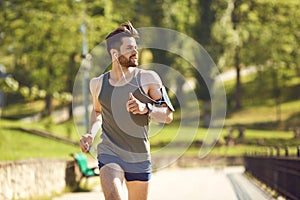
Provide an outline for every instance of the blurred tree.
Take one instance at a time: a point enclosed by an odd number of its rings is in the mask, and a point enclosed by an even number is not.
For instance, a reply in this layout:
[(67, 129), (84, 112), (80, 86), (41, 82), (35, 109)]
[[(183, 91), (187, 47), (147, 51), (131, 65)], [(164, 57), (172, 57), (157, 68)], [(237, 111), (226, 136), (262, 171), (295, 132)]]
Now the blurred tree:
[[(197, 20), (199, 17), (198, 4), (197, 0), (187, 0), (175, 1), (169, 0), (163, 2), (162, 6), (163, 18), (161, 22), (163, 26), (177, 31), (181, 33), (187, 34), (188, 36), (192, 36), (194, 31), (194, 27), (196, 26)], [(178, 56), (170, 53), (166, 54), (167, 59), (165, 58), (167, 62), (166, 64), (176, 70), (182, 77), (176, 77), (175, 79), (173, 73), (169, 79), (170, 82), (175, 81), (173, 84), (176, 85), (176, 96), (181, 98), (181, 105), (179, 105), (178, 99), (173, 99), (176, 100), (175, 107), (184, 106), (186, 105), (183, 98), (183, 86), (187, 79), (193, 77), (194, 70), (190, 63), (185, 60), (188, 55), (193, 55), (193, 46), (186, 41), (174, 41), (172, 42), (177, 45), (175, 46), (187, 56), (184, 58)], [(185, 80), (182, 79), (184, 76)]]
[[(286, 1), (262, 0), (258, 1), (250, 0), (246, 2), (239, 0), (220, 0), (220, 4), (225, 6), (216, 7), (216, 21), (213, 30), (213, 37), (223, 46), (222, 51), (222, 55), (218, 61), (218, 66), (221, 68), (234, 66), (236, 70), (235, 105), (235, 110), (242, 107), (241, 99), (242, 97), (241, 79), (240, 72), (242, 67), (253, 66), (267, 66), (272, 63), (271, 69), (282, 65), (297, 68), (299, 61), (299, 40), (299, 15), (297, 11), (300, 5), (299, 1)], [(279, 94), (277, 91), (273, 94)]]
[[(270, 87), (276, 108), (276, 121), (281, 122), (281, 109), (280, 105), (284, 99), (282, 95), (288, 82), (293, 76), (293, 74), (297, 74), (300, 68), (299, 56), (300, 52), (300, 36), (299, 32), (300, 26), (300, 13), (298, 12), (300, 8), (300, 1), (271, 1), (263, 0), (257, 7), (261, 24), (259, 32), (262, 44), (258, 44), (257, 48), (260, 54), (263, 58), (264, 66), (263, 70), (268, 71), (267, 76), (271, 77), (269, 78), (263, 78), (264, 82), (263, 83), (267, 88)], [(296, 92), (293, 99), (300, 98), (300, 96)], [(270, 83), (265, 81), (269, 79)]]
[(103, 39), (103, 35), (107, 33), (111, 23), (104, 18), (104, 4), (100, 2), (67, 0), (59, 1), (44, 1), (36, 2), (12, 0), (13, 1), (1, 1), (1, 9), (5, 12), (1, 13), (1, 24), (4, 24), (2, 34), (5, 37), (1, 41), (1, 52), (7, 56), (13, 55), (13, 63), (9, 63), (10, 67), (9, 70), (21, 85), (29, 86), (36, 85), (38, 88), (46, 90), (46, 97), (45, 99), (46, 105), (44, 114), (48, 115), (52, 112), (53, 105), (52, 101), (54, 94), (66, 92), (72, 93), (73, 86), (73, 82), (80, 64), (80, 59), (82, 44), (82, 36), (79, 29), (84, 20), (88, 29), (88, 38), (89, 46), (94, 46)]
[[(70, 91), (66, 86), (71, 76), (74, 77), (78, 68), (74, 63), (74, 52), (79, 52), (80, 42), (80, 35), (77, 34), (79, 25), (78, 16), (74, 15), (71, 16), (72, 12), (80, 12), (80, 9), (69, 1), (51, 2), (41, 2), (37, 3), (25, 1), (4, 1), (6, 7), (5, 8), (6, 21), (9, 25), (5, 27), (4, 31), (9, 36), (5, 38), (5, 42), (10, 45), (12, 50), (8, 53), (13, 55), (14, 59), (14, 63), (11, 67), (11, 72), (15, 78), (19, 81), (21, 85), (30, 86), (37, 85), (38, 88), (46, 90), (46, 106), (44, 114), (48, 115), (52, 110), (52, 99), (55, 92)], [(68, 68), (71, 64), (68, 62), (72, 62), (72, 69)]]
[[(210, 54), (221, 70), (231, 66), (235, 67), (237, 74), (235, 93), (235, 106), (238, 110), (241, 106), (242, 91), (240, 75), (241, 68), (253, 65), (268, 70), (272, 70), (273, 84), (274, 97), (279, 101), (280, 92), (284, 86), (283, 82), (287, 76), (284, 69), (291, 69), (300, 75), (300, 35), (299, 31), (300, 25), (299, 18), (300, 2), (292, 0), (281, 1), (277, 0), (217, 0), (213, 1), (199, 0), (168, 0), (164, 1), (158, 0), (153, 1), (147, 0), (140, 1), (134, 0), (127, 1), (107, 0), (94, 1), (90, 0), (65, 0), (41, 1), (37, 2), (16, 0), (2, 0), (0, 4), (0, 55), (9, 73), (23, 86), (39, 88), (41, 90), (46, 90), (46, 114), (50, 114), (52, 107), (52, 99), (57, 93), (72, 92), (74, 78), (79, 67), (82, 44), (82, 35), (79, 29), (84, 20), (87, 28), (88, 46), (93, 47), (102, 42), (107, 34), (120, 23), (129, 20), (137, 27), (155, 26), (169, 28), (186, 34), (196, 39)], [(191, 71), (188, 63), (182, 59), (163, 51), (151, 49), (153, 62), (167, 65), (173, 67), (185, 76), (193, 76), (198, 80), (197, 89), (198, 97), (205, 101), (209, 100), (209, 88), (211, 83), (205, 83), (201, 74), (196, 71)], [(192, 50), (188, 43), (182, 42), (181, 48), (192, 55)], [(177, 93), (182, 93), (183, 81), (178, 79)], [(167, 73), (162, 75), (167, 77)]]
[(243, 49), (244, 42), (248, 39), (247, 30), (241, 25), (244, 24), (245, 18), (245, 11), (241, 5), (242, 4), (247, 6), (250, 1), (244, 3), (240, 0), (228, 0), (222, 1), (223, 6), (225, 1), (225, 6), (220, 7), (216, 7), (217, 16), (217, 20), (214, 25), (213, 34), (217, 41), (221, 43), (223, 47), (223, 54), (218, 61), (218, 65), (221, 69), (225, 66), (234, 66), (236, 70), (236, 78), (235, 101), (235, 107), (236, 111), (242, 107), (240, 99), (241, 95), (241, 85), (240, 74), (241, 66), (243, 62), (240, 54)]
[[(217, 48), (211, 34), (212, 28), (215, 18), (215, 14), (214, 5), (213, 1), (198, 0), (198, 4), (195, 5), (196, 9), (199, 13), (196, 19), (196, 23), (192, 25), (193, 28), (192, 35), (203, 47), (212, 57), (213, 59), (217, 57)], [(200, 67), (205, 68), (205, 70), (203, 70), (203, 74), (199, 74), (197, 70), (193, 71), (197, 81), (196, 87), (196, 91), (199, 99), (203, 100), (206, 108), (210, 108), (210, 99), (211, 99), (209, 91), (211, 91), (211, 88), (214, 82), (213, 78), (210, 74), (211, 74), (212, 66), (208, 65)], [(210, 110), (204, 110), (204, 115), (209, 114)], [(204, 118), (209, 118), (208, 116)]]

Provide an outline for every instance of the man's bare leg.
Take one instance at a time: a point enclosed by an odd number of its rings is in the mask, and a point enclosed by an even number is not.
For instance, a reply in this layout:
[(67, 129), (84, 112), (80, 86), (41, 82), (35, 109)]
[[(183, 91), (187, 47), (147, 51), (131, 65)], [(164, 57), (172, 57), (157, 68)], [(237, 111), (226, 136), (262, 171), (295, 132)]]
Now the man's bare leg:
[(100, 174), (101, 186), (106, 200), (122, 200), (123, 198), (123, 188), (124, 172), (120, 166), (114, 163), (110, 163), (108, 164), (103, 166), (100, 170)]
[(147, 200), (148, 198), (149, 182), (147, 181), (128, 181), (130, 182), (126, 182), (127, 187), (128, 191), (128, 200)]

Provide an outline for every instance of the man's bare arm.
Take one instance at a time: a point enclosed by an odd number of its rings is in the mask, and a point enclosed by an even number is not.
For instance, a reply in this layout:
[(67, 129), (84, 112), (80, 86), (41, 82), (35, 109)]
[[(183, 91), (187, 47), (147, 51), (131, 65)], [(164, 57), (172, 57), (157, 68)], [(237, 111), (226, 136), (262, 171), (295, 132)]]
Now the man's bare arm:
[[(146, 104), (141, 102), (133, 96), (130, 93), (130, 99), (127, 103), (127, 109), (128, 111), (133, 113), (134, 114), (144, 114), (149, 113), (149, 116), (155, 120), (156, 121), (162, 123), (171, 123), (173, 119), (173, 114), (172, 110), (168, 108), (167, 104), (163, 104), (158, 107), (153, 106), (151, 112), (150, 111)], [(154, 100), (158, 100), (162, 98), (162, 94), (161, 89), (163, 87), (162, 84), (160, 77), (153, 71), (147, 70), (143, 70), (141, 75), (141, 79), (143, 90), (148, 94), (150, 98)]]
[(97, 78), (93, 78), (90, 82), (90, 91), (93, 98), (93, 109), (91, 113), (91, 116), (89, 130), (85, 135), (83, 135), (80, 141), (80, 145), (83, 152), (87, 152), (89, 150), (89, 146), (92, 144), (93, 140), (100, 128), (102, 124), (101, 110), (101, 106), (99, 102), (98, 98), (102, 84), (102, 78), (101, 76)]
[(152, 112), (148, 115), (156, 121), (161, 123), (165, 123), (168, 124), (172, 122), (173, 118), (173, 113), (165, 104), (161, 107), (157, 107), (153, 106), (153, 108)]

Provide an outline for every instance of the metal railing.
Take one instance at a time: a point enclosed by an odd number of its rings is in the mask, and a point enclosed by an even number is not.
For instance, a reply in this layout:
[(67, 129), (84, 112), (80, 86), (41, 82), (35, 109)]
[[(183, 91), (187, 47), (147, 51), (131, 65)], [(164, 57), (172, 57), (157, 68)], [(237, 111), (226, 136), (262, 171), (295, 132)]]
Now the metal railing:
[(289, 148), (284, 148), (284, 154), (281, 154), (281, 148), (277, 147), (271, 149), (270, 154), (260, 153), (257, 152), (250, 155), (245, 156), (244, 160), (246, 172), (248, 172), (256, 178), (283, 196), (289, 199), (296, 200), (300, 199), (300, 145), (297, 150), (295, 155), (289, 155)]

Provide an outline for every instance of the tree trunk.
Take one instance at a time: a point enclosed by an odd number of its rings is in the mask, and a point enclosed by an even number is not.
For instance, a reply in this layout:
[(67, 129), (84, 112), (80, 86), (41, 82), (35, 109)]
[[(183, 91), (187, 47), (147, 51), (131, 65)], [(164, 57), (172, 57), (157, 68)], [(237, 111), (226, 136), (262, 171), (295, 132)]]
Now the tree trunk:
[(235, 99), (235, 110), (237, 110), (241, 109), (242, 105), (241, 104), (241, 76), (240, 72), (241, 70), (239, 60), (239, 48), (236, 48), (235, 56), (235, 60), (236, 76), (236, 82)]
[(46, 106), (45, 104), (44, 116), (50, 116), (53, 110), (52, 105), (53, 96), (52, 98), (53, 91), (51, 90), (52, 88), (51, 80), (52, 80), (54, 76), (54, 70), (52, 65), (51, 64), (47, 66), (48, 77), (47, 77), (46, 81), (46, 85), (50, 88), (47, 92), (45, 100)]
[(176, 96), (174, 106), (175, 108), (184, 107), (185, 105), (183, 92), (183, 88), (184, 80), (182, 78), (178, 77), (177, 76), (176, 83), (177, 86), (176, 91)]
[(272, 77), (273, 95), (275, 100), (276, 110), (276, 121), (279, 122), (281, 121), (281, 113), (280, 98), (280, 94), (281, 92), (278, 77), (278, 71), (275, 69), (273, 69), (272, 72)]
[[(75, 56), (76, 58), (76, 52), (74, 52), (70, 55), (69, 60), (69, 64), (68, 71), (69, 69), (69, 74), (73, 74), (69, 76), (68, 75), (67, 86), (68, 92), (72, 93), (73, 91), (73, 86), (76, 75), (77, 70), (74, 70), (74, 68), (76, 65)], [(69, 103), (68, 104), (68, 113), (69, 117), (68, 117), (69, 119), (73, 117), (73, 111), (72, 102), (71, 102)]]
[(46, 116), (50, 116), (53, 110), (52, 105), (52, 95), (48, 94), (47, 95), (45, 99), (45, 104), (46, 102), (44, 114)]
[[(239, 45), (237, 45), (235, 46), (234, 59), (234, 65), (236, 69), (236, 78), (235, 103), (235, 110), (237, 110), (241, 109), (242, 105), (241, 104), (241, 79), (240, 70), (241, 72), (240, 63), (240, 57), (239, 53), (240, 49)], [(241, 2), (240, 0), (237, 0), (233, 1), (234, 5), (234, 9), (232, 13), (231, 19), (233, 24), (233, 28), (234, 32), (238, 33), (238, 31), (237, 27), (239, 24), (241, 20), (241, 19), (238, 7)]]
[(211, 101), (204, 101), (204, 106), (203, 113), (202, 117), (203, 115), (203, 127), (208, 128), (209, 128), (211, 121)]

